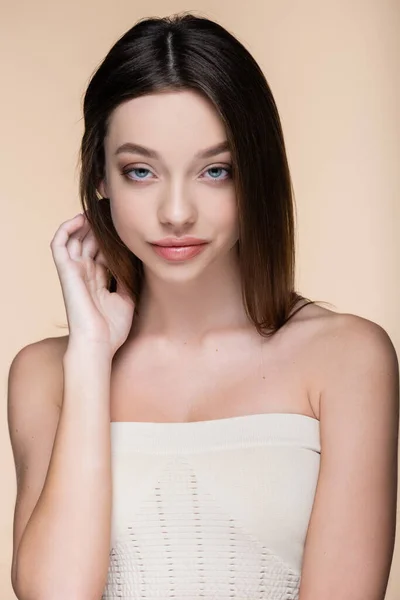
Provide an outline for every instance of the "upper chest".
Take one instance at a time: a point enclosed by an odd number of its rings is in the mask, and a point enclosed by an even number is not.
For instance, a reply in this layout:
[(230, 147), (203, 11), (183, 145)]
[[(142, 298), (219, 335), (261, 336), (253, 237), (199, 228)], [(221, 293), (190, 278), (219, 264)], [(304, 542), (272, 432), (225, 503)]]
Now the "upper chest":
[(111, 381), (111, 421), (189, 421), (217, 419), (254, 413), (275, 412), (285, 412), (300, 413), (315, 417), (318, 410), (317, 390), (312, 385), (312, 360), (307, 348), (307, 337), (303, 328), (301, 333), (292, 330), (292, 336), (287, 335), (269, 339), (253, 334), (239, 333), (211, 338), (199, 347), (182, 342), (172, 344), (158, 340), (139, 340), (120, 349), (113, 362)]

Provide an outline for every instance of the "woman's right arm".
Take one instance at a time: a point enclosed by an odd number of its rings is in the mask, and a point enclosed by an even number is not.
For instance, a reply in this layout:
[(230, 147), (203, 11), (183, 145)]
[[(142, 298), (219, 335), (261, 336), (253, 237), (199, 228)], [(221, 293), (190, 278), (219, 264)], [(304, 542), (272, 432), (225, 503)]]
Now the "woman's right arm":
[[(18, 353), (10, 368), (8, 406), (9, 427), (17, 473), (17, 497), (15, 513), (12, 576), (13, 589), (20, 600), (99, 600), (105, 585), (109, 559), (111, 504), (110, 425), (110, 378), (112, 357), (102, 344), (69, 345), (63, 356), (56, 349), (57, 339), (49, 339), (28, 346)], [(49, 396), (63, 391), (62, 398)], [(64, 376), (60, 386), (60, 372)], [(56, 405), (62, 400), (61, 410)]]
[[(47, 340), (25, 347), (14, 359), (9, 373), (9, 426), (17, 473), (17, 500), (14, 521), (14, 541), (12, 575), (13, 586), (19, 600), (99, 600), (105, 586), (109, 560), (111, 513), (110, 387), (112, 360), (115, 353), (128, 337), (134, 312), (134, 303), (128, 291), (118, 279), (116, 293), (108, 290), (107, 263), (87, 218), (78, 215), (60, 225), (50, 245), (60, 280), (69, 326), (68, 345), (61, 358), (49, 349)], [(62, 385), (55, 383), (56, 373), (62, 373)], [(55, 417), (55, 404), (61, 405), (59, 416)]]

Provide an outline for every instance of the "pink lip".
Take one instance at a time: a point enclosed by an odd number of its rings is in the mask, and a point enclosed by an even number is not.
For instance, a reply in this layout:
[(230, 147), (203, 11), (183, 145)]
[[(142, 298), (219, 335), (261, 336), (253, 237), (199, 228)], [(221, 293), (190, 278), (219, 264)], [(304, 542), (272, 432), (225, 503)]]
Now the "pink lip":
[(176, 246), (180, 246), (178, 247), (187, 246), (192, 246), (206, 243), (206, 240), (193, 237), (189, 236), (186, 236), (181, 238), (169, 237), (153, 242), (153, 244), (160, 246), (169, 246), (167, 247)]
[(151, 244), (156, 253), (160, 256), (168, 260), (173, 261), (183, 261), (191, 258), (197, 255), (203, 251), (208, 243), (198, 243), (195, 245), (173, 246), (164, 246), (153, 244)]

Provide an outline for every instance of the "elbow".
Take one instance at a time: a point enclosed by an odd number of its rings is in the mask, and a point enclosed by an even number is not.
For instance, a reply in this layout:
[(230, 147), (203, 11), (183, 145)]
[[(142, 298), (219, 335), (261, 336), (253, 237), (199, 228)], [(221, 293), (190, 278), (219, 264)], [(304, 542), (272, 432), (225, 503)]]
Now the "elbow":
[(68, 587), (64, 582), (60, 582), (60, 584), (54, 585), (54, 582), (47, 581), (45, 585), (38, 585), (38, 583), (31, 580), (29, 581), (23, 578), (18, 578), (12, 575), (11, 580), (13, 590), (17, 599), (22, 600), (102, 600), (103, 596), (102, 593), (88, 593), (88, 591), (83, 592), (72, 587), (70, 581)]
[(11, 579), (12, 587), (17, 599), (20, 600), (71, 600), (72, 598), (75, 600), (101, 600), (102, 595), (98, 596), (90, 595), (87, 592), (83, 593), (74, 589), (71, 589), (71, 586), (66, 587), (64, 582), (62, 582), (58, 585), (50, 585), (51, 581), (47, 581), (45, 586), (39, 585), (31, 579), (27, 582), (27, 578), (18, 577), (12, 573)]
[(37, 557), (32, 558), (32, 554), (28, 557), (19, 553), (12, 566), (11, 581), (13, 590), (18, 600), (102, 600), (104, 587), (106, 582), (103, 577), (89, 582), (87, 578), (77, 577), (78, 573), (74, 574), (69, 570), (63, 567), (61, 572), (58, 568), (56, 574), (53, 569), (42, 568), (44, 561)]

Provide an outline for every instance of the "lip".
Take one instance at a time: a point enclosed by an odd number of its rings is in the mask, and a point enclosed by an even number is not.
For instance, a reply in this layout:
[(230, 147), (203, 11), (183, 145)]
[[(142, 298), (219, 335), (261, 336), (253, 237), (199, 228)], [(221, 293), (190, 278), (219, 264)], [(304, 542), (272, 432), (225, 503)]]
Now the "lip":
[(208, 244), (203, 242), (191, 245), (171, 246), (165, 246), (154, 244), (152, 244), (153, 249), (158, 255), (167, 260), (173, 262), (180, 262), (185, 261), (194, 257), (201, 253), (205, 249)]
[(208, 241), (203, 239), (187, 236), (180, 238), (168, 237), (151, 243), (154, 245), (164, 247), (175, 247), (194, 246), (208, 243), (206, 242)]

